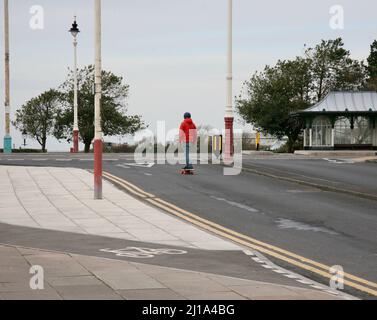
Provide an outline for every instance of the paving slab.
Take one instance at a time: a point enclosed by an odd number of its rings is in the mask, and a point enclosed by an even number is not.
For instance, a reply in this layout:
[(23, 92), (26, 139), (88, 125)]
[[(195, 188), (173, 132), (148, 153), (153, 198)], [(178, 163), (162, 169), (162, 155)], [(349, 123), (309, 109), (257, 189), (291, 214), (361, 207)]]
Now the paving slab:
[(76, 285), (54, 286), (54, 288), (61, 297), (65, 300), (123, 300), (122, 296), (115, 291), (103, 284), (100, 285)]
[[(53, 230), (68, 231), (86, 234), (132, 239), (154, 243), (166, 244), (167, 241), (175, 241), (188, 248), (194, 247), (211, 250), (241, 250), (241, 248), (231, 245), (222, 239), (207, 233), (180, 220), (164, 213), (129, 196), (108, 182), (104, 181), (104, 201), (93, 201), (92, 180), (92, 174), (84, 170), (69, 168), (57, 168), (0, 166), (0, 177), (4, 177), (4, 186), (9, 185), (13, 201), (3, 203), (5, 209), (11, 209), (12, 215), (9, 210), (0, 211), (0, 223)], [(4, 198), (0, 197), (0, 201)]]
[[(0, 300), (123, 300), (186, 300), (234, 300), (257, 299), (322, 299), (340, 299), (332, 295), (317, 291), (295, 287), (278, 285), (241, 279), (225, 277), (217, 275), (168, 268), (116, 260), (65, 253), (60, 253), (30, 248), (24, 248), (0, 245), (0, 262), (5, 255), (11, 254), (17, 258), (7, 262), (13, 266), (13, 272), (17, 277), (11, 277), (6, 280), (0, 278)], [(25, 264), (31, 265), (36, 262), (44, 269), (44, 290), (32, 290), (29, 285), (30, 279), (29, 268), (25, 268)], [(69, 272), (59, 274), (51, 267), (60, 265)]]
[(145, 301), (152, 300), (160, 300), (164, 301), (175, 300), (173, 301), (182, 300), (187, 300), (181, 295), (177, 293), (170, 289), (156, 289), (134, 290), (119, 290), (119, 294), (124, 298), (127, 300), (141, 300)]

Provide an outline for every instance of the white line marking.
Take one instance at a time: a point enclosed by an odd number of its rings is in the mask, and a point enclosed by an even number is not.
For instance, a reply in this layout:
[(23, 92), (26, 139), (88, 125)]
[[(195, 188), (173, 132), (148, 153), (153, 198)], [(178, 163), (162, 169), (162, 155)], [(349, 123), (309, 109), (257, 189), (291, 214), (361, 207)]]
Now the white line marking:
[(264, 215), (264, 213), (262, 213), (258, 210), (256, 209), (243, 204), (227, 200), (227, 199), (215, 197), (216, 196), (211, 196), (211, 198), (216, 200), (224, 202), (234, 207), (235, 207), (246, 210), (247, 211), (255, 213), (260, 213)]
[(151, 168), (156, 164), (152, 163), (125, 163), (126, 166), (137, 167), (147, 168)]
[(115, 165), (118, 167), (126, 169), (132, 169), (130, 167), (123, 165)]
[(314, 283), (304, 280), (297, 280), (297, 282), (308, 285), (312, 285)]
[(248, 250), (245, 250), (244, 253), (248, 256), (254, 256), (256, 255), (252, 252)]
[(287, 272), (279, 269), (275, 269), (275, 270), (272, 271), (279, 274), (284, 274)]
[(329, 290), (324, 290), (323, 292), (338, 296), (340, 293), (335, 291)]
[(339, 164), (354, 164), (354, 161), (353, 160), (349, 160), (343, 159), (345, 160), (340, 159), (342, 160), (336, 159), (332, 159), (324, 158), (323, 160), (330, 162), (328, 163)]
[(349, 300), (357, 300), (357, 298), (343, 292), (331, 290), (330, 288), (298, 274), (296, 274), (288, 270), (282, 268), (276, 265), (260, 253), (255, 251), (255, 256), (258, 258), (250, 258), (253, 260), (260, 263), (264, 268), (269, 269), (269, 268), (274, 269), (272, 271), (302, 284), (307, 285), (312, 288), (320, 291), (326, 293), (336, 296), (340, 296), (344, 299)]
[(311, 285), (312, 288), (320, 290), (327, 290), (323, 287), (322, 287), (315, 285)]

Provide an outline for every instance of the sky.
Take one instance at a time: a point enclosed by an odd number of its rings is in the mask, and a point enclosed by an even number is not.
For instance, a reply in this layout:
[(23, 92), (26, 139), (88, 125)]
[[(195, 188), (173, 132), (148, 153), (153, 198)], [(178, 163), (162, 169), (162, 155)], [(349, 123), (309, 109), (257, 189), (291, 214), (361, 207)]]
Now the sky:
[[(226, 100), (227, 7), (227, 0), (106, 0), (102, 2), (103, 22), (103, 68), (123, 77), (130, 86), (130, 95), (127, 101), (130, 114), (140, 114), (153, 131), (158, 121), (166, 121), (167, 131), (178, 127), (185, 112), (190, 111), (197, 125), (210, 125), (219, 129), (223, 128)], [(272, 0), (233, 0), (234, 6), (234, 96), (238, 96), (241, 92), (244, 81), (248, 80), (254, 72), (262, 70), (265, 65), (274, 65), (278, 59), (289, 59), (302, 54), (304, 45), (313, 46), (325, 39), (343, 38), (347, 48), (355, 59), (366, 59), (369, 53), (370, 45), (377, 36), (377, 2), (373, 0), (319, 0), (313, 1), (291, 0), (282, 1)], [(94, 0), (67, 0), (63, 1), (43, 0), (10, 0), (11, 94), (12, 113), (30, 99), (51, 88), (55, 88), (65, 81), (68, 67), (73, 65), (72, 36), (68, 33), (75, 14), (80, 28), (78, 54), (80, 66), (94, 64)], [(333, 15), (329, 9), (335, 5), (340, 5), (344, 10), (344, 28), (335, 30), (329, 25)], [(33, 17), (29, 10), (37, 5), (43, 8), (44, 28), (35, 30), (30, 27), (30, 21)], [(66, 143), (50, 138), (47, 146), (50, 151), (68, 151), (70, 146)], [(0, 106), (4, 100), (4, 63), (0, 60)], [(12, 135), (16, 149), (23, 143), (21, 133), (12, 128)], [(0, 49), (3, 58), (3, 6), (1, 0)], [(4, 129), (4, 113), (0, 112), (0, 148)], [(28, 139), (28, 147), (39, 147), (37, 143)], [(118, 138), (106, 138), (106, 141), (118, 141)], [(243, 127), (241, 121), (237, 119), (236, 126)]]

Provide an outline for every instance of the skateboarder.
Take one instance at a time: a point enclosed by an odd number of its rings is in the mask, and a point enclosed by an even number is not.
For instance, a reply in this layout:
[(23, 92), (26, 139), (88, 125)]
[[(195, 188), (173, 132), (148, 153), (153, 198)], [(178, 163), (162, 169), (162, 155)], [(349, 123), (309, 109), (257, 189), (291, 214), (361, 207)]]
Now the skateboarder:
[(197, 129), (191, 117), (191, 114), (187, 112), (187, 113), (184, 114), (184, 120), (181, 125), (180, 128), (180, 141), (183, 145), (185, 151), (186, 165), (183, 169), (184, 170), (194, 170), (193, 166), (190, 162), (190, 153), (191, 145), (195, 144), (197, 141)]

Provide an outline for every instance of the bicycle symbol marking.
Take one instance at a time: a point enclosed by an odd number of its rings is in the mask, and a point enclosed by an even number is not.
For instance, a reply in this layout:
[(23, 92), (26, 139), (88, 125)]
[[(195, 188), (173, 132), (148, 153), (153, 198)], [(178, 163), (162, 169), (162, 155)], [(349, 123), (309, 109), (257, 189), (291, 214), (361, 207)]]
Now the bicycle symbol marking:
[(168, 255), (183, 255), (189, 253), (186, 251), (174, 249), (154, 249), (148, 248), (130, 247), (126, 247), (128, 248), (114, 250), (109, 248), (100, 250), (101, 252), (110, 253), (114, 254), (119, 257), (124, 257), (142, 259), (148, 259), (153, 258), (157, 256)]

